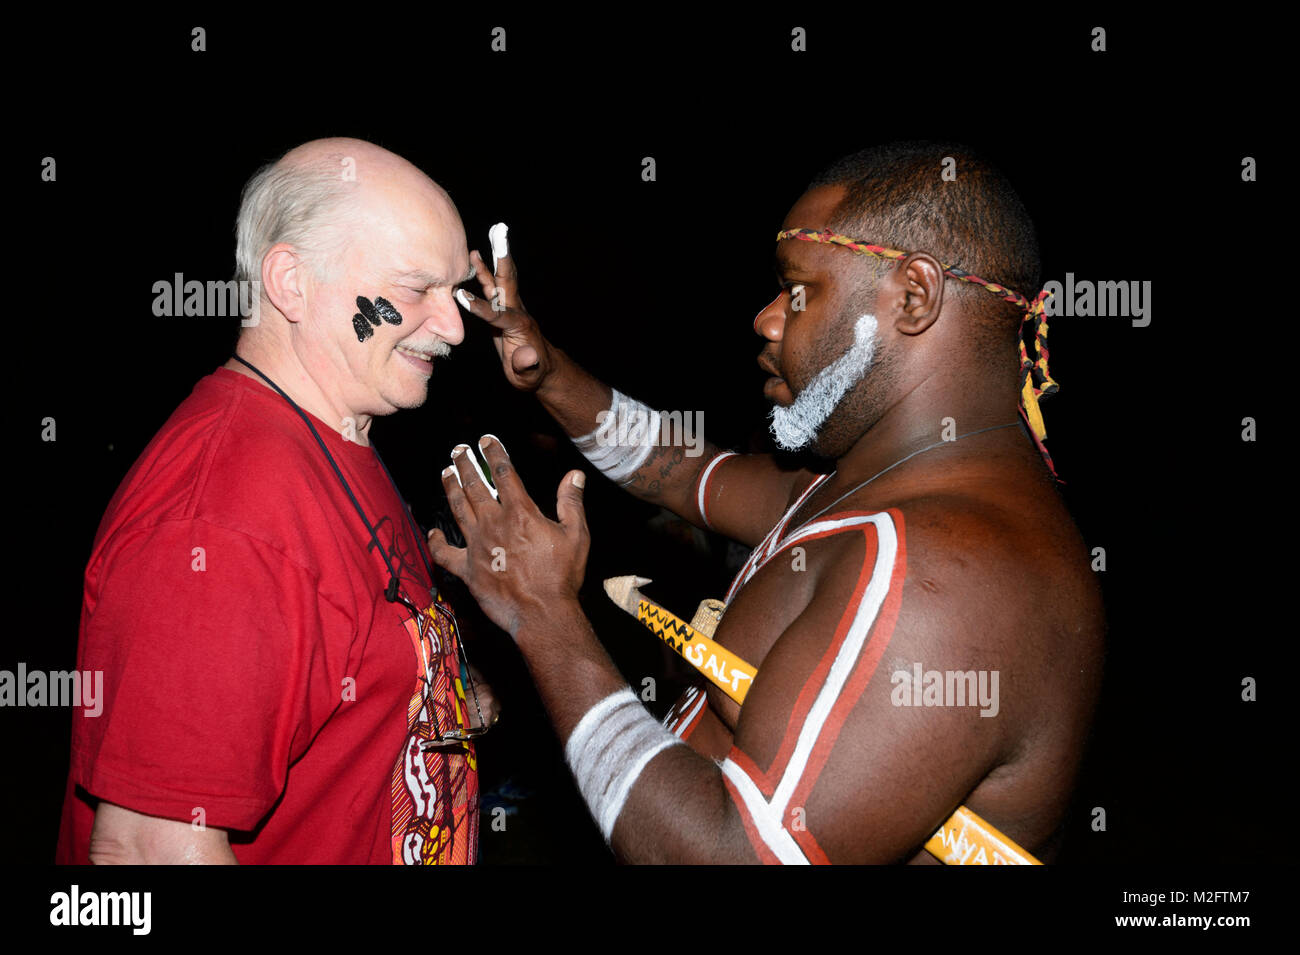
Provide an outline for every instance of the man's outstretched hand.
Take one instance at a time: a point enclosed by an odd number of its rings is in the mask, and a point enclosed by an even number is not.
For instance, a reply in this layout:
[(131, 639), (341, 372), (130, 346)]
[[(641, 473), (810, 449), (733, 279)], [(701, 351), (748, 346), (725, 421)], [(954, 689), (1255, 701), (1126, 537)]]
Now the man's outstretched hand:
[(469, 312), (492, 326), (495, 347), (501, 359), (506, 377), (514, 387), (526, 391), (536, 391), (555, 367), (557, 357), (555, 351), (542, 334), (535, 320), (527, 313), (519, 296), (516, 269), (505, 239), (504, 227), (500, 227), (502, 233), (494, 238), (495, 276), (476, 249), (471, 255), (483, 296), (475, 296), (462, 289), (457, 292), (458, 301)]
[(488, 617), (515, 638), (530, 615), (549, 615), (562, 604), (575, 604), (584, 577), (590, 538), (581, 499), (585, 476), (580, 470), (566, 473), (557, 492), (557, 523), (541, 513), (527, 493), (502, 444), (489, 434), (479, 440), (500, 499), (494, 499), (469, 457), (473, 452), (464, 444), (453, 451), (453, 465), (443, 471), (442, 480), (451, 510), (466, 541), (466, 548), (452, 547), (437, 528), (429, 533), (428, 543), (433, 560), (463, 581)]

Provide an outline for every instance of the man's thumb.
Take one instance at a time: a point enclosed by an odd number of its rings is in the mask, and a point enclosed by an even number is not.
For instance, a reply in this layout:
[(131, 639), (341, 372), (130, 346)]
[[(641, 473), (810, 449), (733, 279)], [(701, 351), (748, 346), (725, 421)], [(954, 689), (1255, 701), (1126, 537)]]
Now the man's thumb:
[(513, 370), (517, 374), (523, 374), (538, 367), (540, 361), (537, 350), (533, 345), (522, 345), (514, 351), (511, 361)]
[(577, 470), (566, 475), (557, 491), (557, 514), (561, 524), (567, 528), (580, 527), (585, 523), (585, 515), (583, 505), (583, 491), (585, 486), (586, 476), (584, 472)]

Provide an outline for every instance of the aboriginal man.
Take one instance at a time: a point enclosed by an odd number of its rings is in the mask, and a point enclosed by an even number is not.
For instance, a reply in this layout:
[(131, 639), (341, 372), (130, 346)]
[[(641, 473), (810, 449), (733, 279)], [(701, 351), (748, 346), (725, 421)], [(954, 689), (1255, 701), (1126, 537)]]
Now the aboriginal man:
[[(567, 474), (557, 493), (558, 524), (543, 517), (524, 491), (505, 448), (489, 435), (480, 441), (500, 495), (491, 497), (459, 445), (442, 479), (468, 547), (453, 549), (436, 530), (429, 538), (434, 559), (464, 580), (489, 616), (512, 635), (530, 668), (588, 806), (619, 858), (648, 863), (870, 863), (935, 861), (920, 847), (963, 804), (1028, 851), (1050, 861), (1057, 846), (1099, 688), (1104, 630), (1102, 603), (1083, 541), (1057, 494), (1036, 397), (1054, 389), (1038, 339), (1033, 362), (1021, 342), (1023, 318), (1042, 336), (1038, 252), (1032, 222), (1001, 175), (967, 148), (944, 144), (894, 144), (847, 156), (818, 177), (787, 213), (775, 248), (781, 293), (755, 317), (775, 439), (784, 450), (809, 449), (828, 462), (828, 473), (784, 468), (774, 456), (730, 454), (709, 444), (698, 458), (651, 440), (619, 445), (608, 437), (650, 411), (587, 374), (543, 336), (521, 302), (514, 264), (502, 248), (493, 272), (473, 253), (486, 299), (459, 294), (461, 304), (493, 327), (506, 376), (519, 390), (532, 391), (598, 469), (634, 494), (756, 549), (729, 590), (716, 640), (758, 670), (742, 706), (710, 684), (705, 707), (679, 704), (662, 727), (646, 713), (601, 646), (577, 600), (590, 541), (582, 507), (583, 472)], [(932, 694), (929, 673), (973, 672), (995, 693), (979, 707)], [(490, 567), (497, 546), (506, 548), (508, 573)], [(941, 178), (946, 156), (956, 162), (956, 181)]]

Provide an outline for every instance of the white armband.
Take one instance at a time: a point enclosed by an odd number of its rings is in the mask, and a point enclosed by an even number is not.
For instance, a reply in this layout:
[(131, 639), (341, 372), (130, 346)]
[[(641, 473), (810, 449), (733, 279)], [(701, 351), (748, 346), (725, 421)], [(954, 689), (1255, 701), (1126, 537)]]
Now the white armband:
[(597, 429), (586, 435), (572, 439), (579, 451), (611, 480), (622, 482), (637, 471), (649, 456), (652, 448), (658, 445), (662, 426), (661, 413), (611, 388), (613, 396), (610, 409), (599, 414)]
[(652, 758), (668, 746), (685, 744), (652, 717), (629, 688), (624, 687), (595, 704), (579, 721), (565, 747), (566, 761), (574, 774), (581, 792), (606, 841), (610, 841), (613, 829), (634, 783)]

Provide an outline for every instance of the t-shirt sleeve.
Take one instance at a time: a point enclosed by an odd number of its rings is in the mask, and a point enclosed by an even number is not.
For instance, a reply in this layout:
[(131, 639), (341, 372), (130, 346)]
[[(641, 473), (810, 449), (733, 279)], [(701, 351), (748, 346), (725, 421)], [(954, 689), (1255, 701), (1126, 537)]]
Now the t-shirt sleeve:
[(200, 520), (174, 521), (136, 533), (108, 556), (98, 577), (96, 600), (85, 608), (81, 669), (103, 671), (103, 712), (74, 716), (72, 767), (77, 782), (92, 795), (144, 814), (189, 821), (202, 817), (207, 826), (245, 831), (254, 829), (283, 793), (290, 766), (340, 701), (348, 645), (356, 627), (343, 610), (320, 596), (315, 576), (256, 539)]

